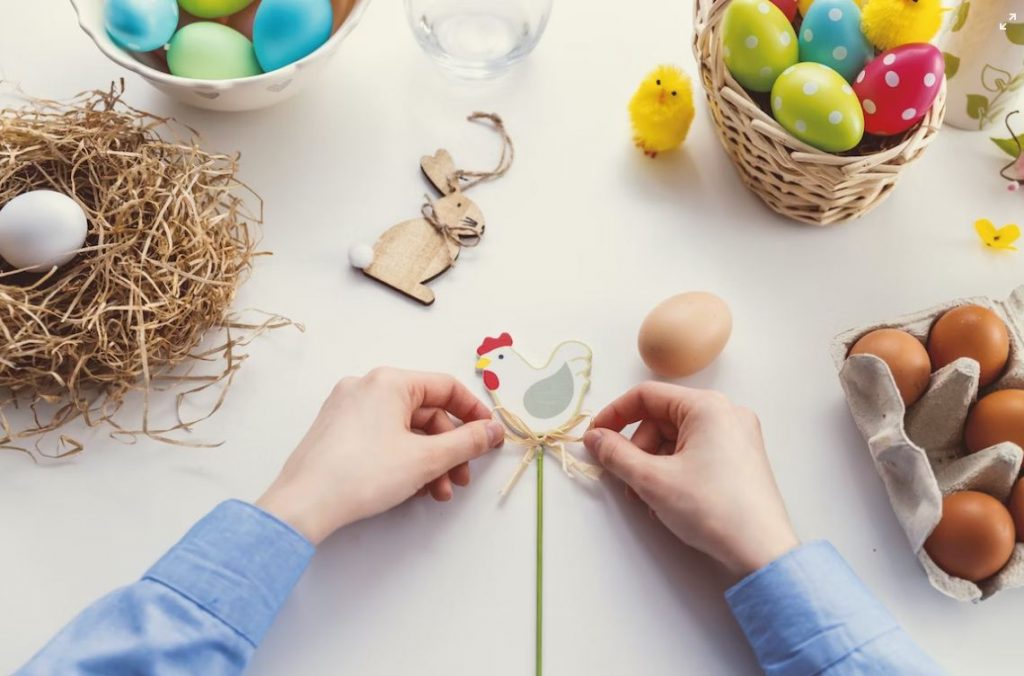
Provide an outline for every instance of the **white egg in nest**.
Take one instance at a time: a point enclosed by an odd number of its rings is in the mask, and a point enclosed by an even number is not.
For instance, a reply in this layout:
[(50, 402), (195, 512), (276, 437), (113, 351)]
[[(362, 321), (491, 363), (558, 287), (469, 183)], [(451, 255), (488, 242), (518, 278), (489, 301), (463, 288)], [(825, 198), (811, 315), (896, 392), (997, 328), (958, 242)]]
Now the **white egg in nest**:
[(86, 214), (74, 200), (61, 193), (49, 190), (36, 190), (19, 195), (0, 208), (0, 257), (17, 269), (23, 269), (34, 272), (46, 272), (69, 261), (84, 244), (88, 229)]

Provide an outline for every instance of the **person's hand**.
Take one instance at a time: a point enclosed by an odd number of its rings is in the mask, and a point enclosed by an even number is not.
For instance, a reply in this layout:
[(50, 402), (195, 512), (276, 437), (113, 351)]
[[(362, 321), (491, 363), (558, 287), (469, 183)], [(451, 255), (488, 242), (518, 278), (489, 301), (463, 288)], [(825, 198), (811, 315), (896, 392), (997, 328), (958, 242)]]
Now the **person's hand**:
[[(720, 561), (735, 575), (743, 576), (760, 568), (800, 544), (794, 532), (766, 456), (759, 421), (753, 412), (736, 406), (720, 393), (651, 382), (636, 387), (599, 412), (584, 439), (585, 445), (604, 467), (624, 481), (680, 540)], [(640, 421), (631, 441), (619, 434), (627, 425)]]
[[(466, 486), (470, 479), (469, 460), (503, 444), (504, 426), (492, 420), (489, 408), (451, 376), (379, 368), (362, 378), (345, 378), (335, 386), (306, 435), (288, 459), (277, 479), (255, 504), (291, 525), (316, 545), (341, 526), (389, 510), (424, 489), (441, 502), (452, 498), (452, 484)], [(449, 414), (464, 422), (457, 428)]]

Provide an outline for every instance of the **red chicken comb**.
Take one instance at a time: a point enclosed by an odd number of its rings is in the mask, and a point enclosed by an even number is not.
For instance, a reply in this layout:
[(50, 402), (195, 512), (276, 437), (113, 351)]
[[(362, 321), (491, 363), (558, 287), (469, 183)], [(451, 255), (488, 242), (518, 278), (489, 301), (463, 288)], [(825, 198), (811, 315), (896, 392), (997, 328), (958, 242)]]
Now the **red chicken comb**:
[(481, 356), (495, 349), (502, 347), (511, 347), (513, 343), (512, 339), (509, 333), (505, 332), (496, 338), (491, 337), (487, 337), (477, 349), (477, 355)]

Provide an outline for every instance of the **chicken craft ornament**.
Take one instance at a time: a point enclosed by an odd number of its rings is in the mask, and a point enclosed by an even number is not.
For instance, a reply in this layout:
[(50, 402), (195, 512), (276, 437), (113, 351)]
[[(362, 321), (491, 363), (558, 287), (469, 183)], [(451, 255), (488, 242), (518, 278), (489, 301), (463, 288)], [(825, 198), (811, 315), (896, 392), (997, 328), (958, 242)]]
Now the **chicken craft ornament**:
[(514, 349), (511, 334), (503, 333), (496, 337), (487, 337), (478, 348), (476, 367), (500, 417), (508, 430), (510, 439), (528, 447), (516, 472), (502, 491), (502, 495), (506, 495), (535, 457), (539, 458), (545, 449), (552, 450), (569, 476), (577, 473), (593, 478), (600, 475), (597, 467), (575, 459), (565, 448), (565, 442), (579, 441), (573, 432), (587, 417), (583, 410), (583, 401), (589, 389), (592, 357), (590, 347), (578, 341), (566, 341), (557, 346), (543, 366), (534, 366)]
[(564, 471), (570, 476), (580, 474), (591, 479), (599, 478), (601, 471), (598, 467), (575, 459), (566, 449), (566, 443), (581, 440), (574, 432), (586, 419), (583, 403), (590, 386), (592, 352), (588, 346), (578, 341), (566, 341), (557, 346), (543, 365), (535, 366), (514, 349), (512, 337), (506, 332), (498, 336), (486, 338), (477, 349), (476, 369), (495, 405), (495, 410), (508, 430), (506, 436), (512, 442), (525, 446), (526, 450), (515, 472), (500, 493), (505, 497), (534, 460), (537, 468), (536, 507), (536, 676), (543, 676), (543, 560), (544, 486), (543, 479), (544, 453), (549, 450), (558, 458)]
[(501, 118), (498, 114), (476, 112), (467, 117), (469, 121), (490, 122), (501, 136), (502, 148), (497, 166), (492, 171), (469, 171), (457, 169), (448, 150), (440, 149), (433, 155), (421, 157), (420, 169), (441, 196), (437, 201), (425, 195), (420, 217), (404, 221), (388, 229), (373, 246), (357, 245), (349, 250), (350, 264), (365, 274), (425, 305), (432, 305), (436, 294), (425, 285), (452, 267), (463, 248), (479, 245), (485, 230), (485, 221), (481, 209), (465, 195), (465, 191), (480, 183), (501, 177), (508, 171), (514, 159), (514, 147)]

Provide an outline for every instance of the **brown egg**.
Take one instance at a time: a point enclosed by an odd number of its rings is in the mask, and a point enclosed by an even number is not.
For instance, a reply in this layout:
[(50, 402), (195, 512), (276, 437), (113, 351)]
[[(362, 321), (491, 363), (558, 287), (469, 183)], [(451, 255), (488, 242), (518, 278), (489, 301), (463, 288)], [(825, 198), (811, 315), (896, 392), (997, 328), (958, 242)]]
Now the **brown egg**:
[(1008, 507), (1014, 522), (1018, 541), (1022, 541), (1024, 537), (1024, 479), (1019, 479), (1016, 483), (1012, 491), (1008, 501)]
[(850, 355), (861, 354), (870, 354), (880, 358), (888, 365), (904, 403), (908, 406), (914, 403), (924, 394), (930, 383), (931, 363), (928, 353), (921, 341), (905, 331), (893, 329), (879, 329), (866, 334), (858, 340), (850, 351)]
[(960, 491), (946, 496), (943, 500), (941, 520), (924, 544), (925, 551), (938, 566), (950, 575), (975, 582), (988, 578), (1000, 570), (1006, 563), (1012, 554), (1016, 537), (1013, 519), (1005, 506), (992, 496), (977, 491)]
[(638, 348), (643, 361), (652, 371), (664, 377), (674, 378), (690, 375), (706, 367), (721, 353), (731, 334), (732, 318), (729, 308), (722, 299), (710, 293), (692, 292), (677, 295), (665, 300), (651, 311), (641, 325), (638, 336)]
[(965, 443), (969, 451), (975, 452), (1006, 441), (1012, 442), (1024, 449), (1024, 390), (1008, 389), (992, 393), (979, 400), (970, 411), (965, 428)]
[(934, 368), (938, 370), (959, 358), (966, 357), (976, 360), (980, 366), (980, 386), (984, 387), (995, 381), (1003, 371), (1009, 356), (1009, 335), (1005, 322), (991, 310), (975, 305), (963, 305), (948, 311), (939, 318), (932, 327), (928, 342), (928, 351)]

